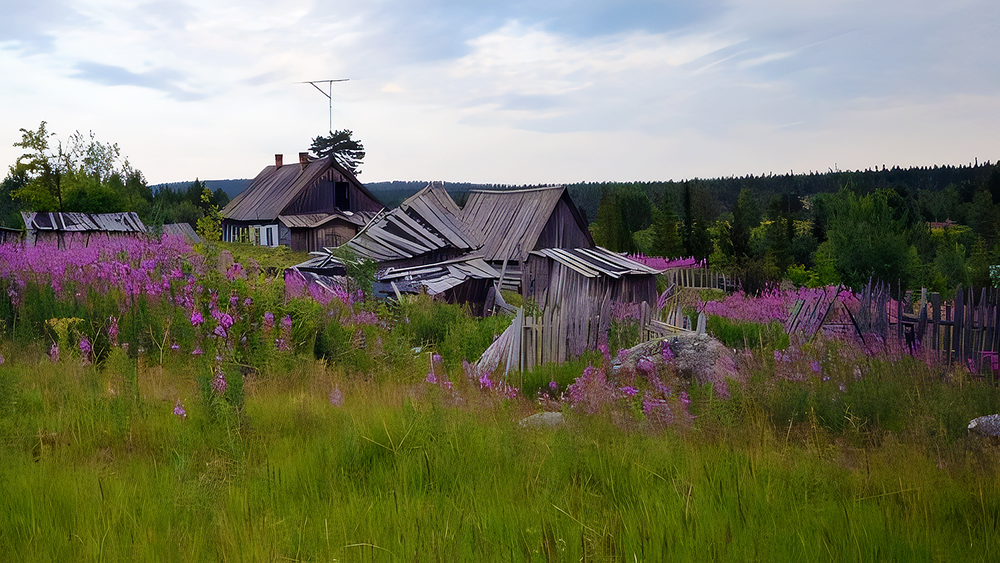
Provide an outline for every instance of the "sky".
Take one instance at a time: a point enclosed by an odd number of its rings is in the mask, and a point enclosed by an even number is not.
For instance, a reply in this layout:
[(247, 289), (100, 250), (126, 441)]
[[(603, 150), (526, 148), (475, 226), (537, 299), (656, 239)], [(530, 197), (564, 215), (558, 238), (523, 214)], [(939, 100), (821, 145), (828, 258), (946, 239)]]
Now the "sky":
[(330, 101), (305, 80), (349, 79), (320, 88), (332, 94), (332, 128), (352, 130), (367, 150), (360, 181), (422, 180), (514, 184), (668, 180), (902, 166), (958, 165), (1000, 159), (1000, 32), (1000, 2), (955, 0), (515, 0), (504, 2), (472, 0), (261, 1), (0, 0), (0, 164), (14, 164), (21, 128), (36, 130), (41, 121), (64, 142), (76, 131), (93, 133), (99, 142), (114, 143), (149, 183), (253, 177), (280, 152), (291, 163), (331, 126)]

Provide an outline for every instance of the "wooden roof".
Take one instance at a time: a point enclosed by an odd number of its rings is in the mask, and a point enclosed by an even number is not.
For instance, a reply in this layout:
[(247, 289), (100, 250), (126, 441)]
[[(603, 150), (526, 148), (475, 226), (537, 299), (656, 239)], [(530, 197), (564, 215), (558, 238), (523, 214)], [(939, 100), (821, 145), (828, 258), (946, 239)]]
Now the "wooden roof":
[(319, 213), (288, 215), (278, 215), (277, 220), (289, 228), (316, 228), (334, 220), (339, 219), (358, 226), (363, 226), (375, 216), (375, 213), (362, 211), (357, 212), (347, 211), (333, 213)]
[(415, 285), (425, 287), (429, 295), (435, 295), (457, 286), (471, 279), (499, 279), (500, 273), (494, 268), (478, 257), (463, 257), (458, 259), (407, 268), (397, 269), (390, 268), (378, 277), (381, 282), (392, 282), (398, 280), (405, 280), (410, 285)]
[(563, 186), (506, 191), (470, 190), (468, 200), (462, 211), (462, 220), (471, 228), (481, 231), (483, 238), (482, 252), (486, 260), (496, 261), (509, 259), (523, 261), (536, 246), (539, 238), (553, 214), (560, 200), (565, 199), (569, 212), (589, 244), (593, 246), (588, 227)]
[(202, 241), (200, 237), (189, 223), (174, 223), (162, 225), (162, 234), (175, 235), (184, 237), (187, 242), (191, 244), (201, 243)]
[(570, 268), (586, 277), (598, 277), (602, 275), (617, 279), (625, 275), (643, 274), (650, 275), (659, 273), (659, 271), (636, 261), (601, 247), (590, 249), (585, 248), (569, 249), (547, 248), (532, 252), (532, 256), (543, 256), (554, 260)]
[(147, 229), (135, 212), (130, 212), (99, 214), (68, 212), (21, 212), (27, 231), (94, 232), (126, 232), (145, 233)]
[(379, 202), (357, 179), (352, 173), (344, 168), (331, 155), (323, 158), (309, 158), (305, 164), (291, 163), (280, 166), (272, 165), (267, 166), (258, 174), (249, 187), (230, 201), (221, 212), (226, 219), (237, 221), (274, 221), (298, 196), (321, 178), (323, 174), (332, 168), (338, 172), (351, 184), (374, 202)]
[(406, 200), (398, 207), (379, 216), (346, 244), (358, 255), (378, 262), (411, 258), (445, 249), (467, 252), (479, 248), (482, 244), (481, 236), (462, 222), (458, 207), (443, 188), (436, 186), (428, 186)]

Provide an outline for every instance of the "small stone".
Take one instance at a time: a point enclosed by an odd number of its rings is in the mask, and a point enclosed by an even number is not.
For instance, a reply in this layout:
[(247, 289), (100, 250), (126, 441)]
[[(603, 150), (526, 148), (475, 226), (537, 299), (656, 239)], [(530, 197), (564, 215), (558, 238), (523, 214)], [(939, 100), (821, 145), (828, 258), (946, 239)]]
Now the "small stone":
[(561, 426), (565, 424), (564, 418), (562, 412), (541, 412), (522, 419), (519, 424), (523, 427), (538, 428), (552, 428)]

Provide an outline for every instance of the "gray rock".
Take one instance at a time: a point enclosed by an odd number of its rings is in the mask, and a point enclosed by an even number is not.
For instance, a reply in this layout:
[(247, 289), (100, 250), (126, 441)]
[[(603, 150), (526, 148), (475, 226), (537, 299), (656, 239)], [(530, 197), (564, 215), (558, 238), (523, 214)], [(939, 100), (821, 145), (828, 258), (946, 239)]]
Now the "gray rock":
[(1000, 436), (1000, 414), (994, 414), (979, 417), (971, 421), (968, 426), (969, 431), (985, 436)]
[(553, 428), (561, 426), (565, 424), (564, 418), (562, 412), (542, 412), (526, 417), (520, 421), (520, 426), (528, 428)]

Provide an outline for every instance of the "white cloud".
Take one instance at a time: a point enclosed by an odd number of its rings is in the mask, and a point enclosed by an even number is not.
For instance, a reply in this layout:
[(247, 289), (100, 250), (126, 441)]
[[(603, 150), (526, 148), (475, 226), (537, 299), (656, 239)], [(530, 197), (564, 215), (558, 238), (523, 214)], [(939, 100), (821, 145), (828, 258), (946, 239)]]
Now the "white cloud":
[[(1000, 75), (990, 72), (1000, 42), (993, 28), (1000, 19), (1000, 4), (986, 2), (812, 1), (791, 0), (667, 3), (636, 0), (610, 9), (607, 2), (528, 2), (475, 4), (445, 0), (348, 2), (163, 1), (140, 4), (98, 0), (57, 5), (48, 0), (44, 10), (18, 5), (0, 25), (0, 74), (17, 78), (0, 82), (0, 96), (13, 111), (0, 113), (0, 162), (13, 163), (18, 127), (35, 128), (43, 118), (63, 137), (75, 130), (93, 130), (101, 140), (116, 142), (152, 182), (252, 176), (278, 152), (297, 153), (328, 126), (328, 101), (311, 87), (297, 81), (350, 77), (333, 87), (334, 128), (352, 128), (369, 150), (362, 179), (434, 179), (512, 183), (676, 178), (864, 166), (996, 159), (997, 143), (989, 125), (999, 118)], [(48, 17), (49, 10), (74, 17)]]

